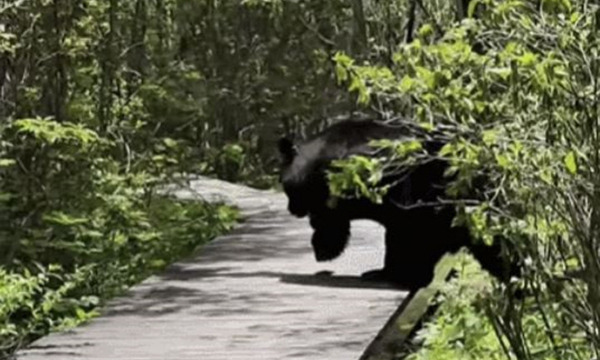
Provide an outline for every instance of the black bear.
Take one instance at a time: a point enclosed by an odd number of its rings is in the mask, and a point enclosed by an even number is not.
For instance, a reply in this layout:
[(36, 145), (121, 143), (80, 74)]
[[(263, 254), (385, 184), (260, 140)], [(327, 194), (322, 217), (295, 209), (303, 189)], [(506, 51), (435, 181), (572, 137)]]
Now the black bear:
[[(376, 221), (385, 227), (385, 244), (386, 250), (383, 269), (366, 272), (363, 277), (394, 282), (405, 288), (414, 290), (427, 285), (432, 280), (435, 265), (445, 253), (457, 251), (465, 245), (485, 269), (501, 280), (505, 280), (515, 272), (511, 263), (507, 270), (500, 256), (500, 246), (497, 241), (491, 246), (472, 242), (467, 227), (451, 226), (457, 210), (452, 206), (400, 206), (413, 204), (434, 202), (444, 195), (448, 179), (443, 175), (448, 165), (442, 160), (430, 161), (412, 168), (400, 178), (391, 178), (383, 181), (394, 181), (381, 203), (377, 204), (362, 198), (340, 199), (334, 207), (328, 206), (329, 190), (325, 173), (332, 160), (340, 159), (359, 154), (368, 155), (374, 150), (369, 144), (370, 140), (383, 139), (395, 139), (411, 136), (411, 127), (391, 125), (372, 120), (360, 121), (346, 120), (333, 125), (309, 139), (296, 144), (287, 138), (279, 139), (279, 150), (282, 160), (280, 181), (288, 198), (288, 211), (298, 217), (309, 216), (311, 226), (314, 230), (312, 244), (317, 261), (332, 260), (340, 255), (347, 245), (350, 234), (350, 221), (357, 219), (368, 219)], [(431, 153), (438, 151), (443, 144), (432, 141), (424, 144), (424, 149)]]

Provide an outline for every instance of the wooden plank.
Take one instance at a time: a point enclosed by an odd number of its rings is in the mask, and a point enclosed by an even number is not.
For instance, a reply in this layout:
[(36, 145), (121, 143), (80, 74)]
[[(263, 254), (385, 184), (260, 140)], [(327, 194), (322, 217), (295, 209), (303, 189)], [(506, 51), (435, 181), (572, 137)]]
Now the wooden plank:
[(428, 311), (432, 300), (438, 294), (440, 287), (448, 278), (457, 261), (456, 255), (447, 254), (437, 263), (433, 281), (427, 286), (414, 293), (411, 293), (405, 301), (392, 316), (381, 331), (363, 354), (360, 360), (393, 360), (405, 345), (406, 342), (419, 325), (421, 321)]

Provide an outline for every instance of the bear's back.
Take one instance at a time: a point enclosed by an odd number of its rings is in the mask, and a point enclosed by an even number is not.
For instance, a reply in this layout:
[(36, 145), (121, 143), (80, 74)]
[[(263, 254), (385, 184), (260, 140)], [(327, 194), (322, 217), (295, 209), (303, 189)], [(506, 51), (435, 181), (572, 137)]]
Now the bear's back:
[(334, 124), (323, 131), (311, 137), (299, 144), (299, 149), (306, 159), (311, 159), (330, 160), (343, 158), (352, 155), (363, 154), (373, 149), (369, 145), (370, 140), (391, 139), (396, 139), (410, 134), (409, 128), (402, 126), (393, 126), (374, 120), (346, 120)]

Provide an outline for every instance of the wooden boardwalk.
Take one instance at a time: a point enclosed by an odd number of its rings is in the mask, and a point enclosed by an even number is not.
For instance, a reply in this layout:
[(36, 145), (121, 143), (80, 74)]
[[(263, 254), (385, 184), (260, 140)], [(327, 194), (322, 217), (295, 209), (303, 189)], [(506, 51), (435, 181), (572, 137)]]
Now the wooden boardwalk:
[[(358, 277), (361, 272), (383, 265), (383, 236), (381, 227), (367, 222), (355, 222), (349, 248), (341, 258), (329, 263), (316, 263), (310, 245), (311, 230), (306, 219), (295, 219), (287, 214), (285, 195), (269, 191), (259, 191), (215, 180), (201, 178), (192, 182), (192, 187), (206, 198), (220, 197), (239, 206), (246, 219), (231, 233), (216, 240), (188, 259), (174, 264), (166, 271), (132, 288), (127, 294), (110, 302), (99, 317), (87, 324), (71, 331), (49, 335), (16, 354), (18, 360), (95, 359), (120, 360), (271, 360), (295, 359), (336, 360), (358, 360), (390, 317), (406, 297), (408, 293), (387, 287), (363, 282)], [(194, 198), (194, 194), (187, 191), (176, 191), (181, 198)]]

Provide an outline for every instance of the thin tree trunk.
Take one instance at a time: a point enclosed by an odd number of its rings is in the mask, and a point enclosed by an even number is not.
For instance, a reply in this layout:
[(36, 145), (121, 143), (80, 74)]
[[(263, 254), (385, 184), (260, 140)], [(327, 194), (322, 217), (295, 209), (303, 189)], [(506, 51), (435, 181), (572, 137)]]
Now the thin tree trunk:
[(406, 35), (406, 43), (411, 43), (414, 37), (414, 30), (416, 22), (416, 13), (417, 1), (419, 0), (411, 0), (408, 17), (408, 21)]
[(364, 5), (363, 0), (352, 0), (353, 18), (353, 40), (352, 38), (353, 46), (353, 55), (364, 55), (367, 48), (367, 29), (365, 16), (364, 9)]
[(127, 96), (131, 97), (138, 87), (139, 83), (143, 82), (146, 68), (145, 70), (144, 62), (146, 54), (146, 47), (145, 41), (147, 29), (147, 11), (146, 0), (137, 0), (136, 3), (131, 28), (131, 37), (129, 46), (128, 63), (129, 68), (134, 73), (127, 76)]
[(112, 91), (114, 80), (114, 65), (115, 61), (114, 46), (114, 34), (116, 30), (116, 0), (110, 0), (109, 14), (109, 30), (105, 42), (103, 58), (102, 65), (102, 81), (101, 85), (99, 110), (101, 125), (105, 131), (110, 124), (108, 123), (110, 119), (112, 106)]
[(470, 0), (456, 0), (457, 18), (458, 21), (462, 21), (461, 20), (468, 17), (468, 10), (470, 2)]

